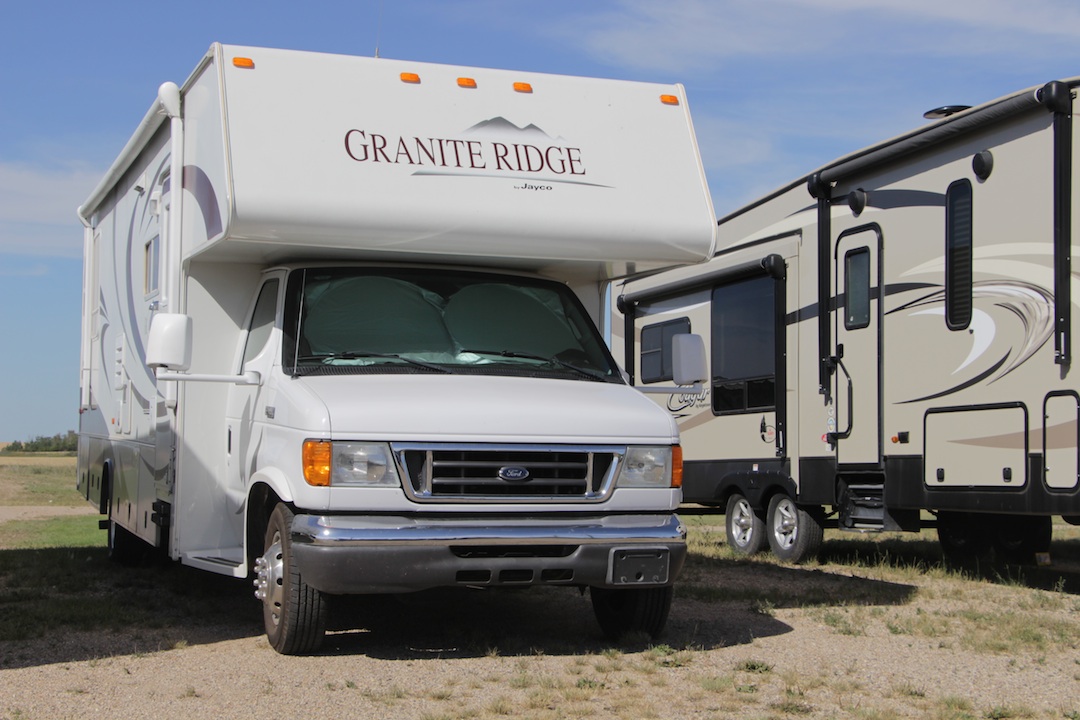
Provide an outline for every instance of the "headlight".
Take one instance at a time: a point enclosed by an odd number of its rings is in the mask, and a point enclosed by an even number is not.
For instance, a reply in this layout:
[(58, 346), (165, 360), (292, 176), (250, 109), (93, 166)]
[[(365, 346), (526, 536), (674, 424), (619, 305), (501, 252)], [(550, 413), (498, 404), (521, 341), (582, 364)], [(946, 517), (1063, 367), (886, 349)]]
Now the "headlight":
[(617, 482), (619, 487), (642, 487), (659, 488), (672, 486), (672, 447), (667, 445), (662, 447), (631, 447), (627, 450)]
[(389, 448), (383, 444), (353, 443), (333, 443), (333, 461), (331, 486), (361, 486), (396, 487), (400, 485), (395, 466)]
[(335, 442), (331, 443), (310, 441), (304, 445), (305, 464), (305, 479), (310, 485), (348, 487), (400, 487), (400, 482), (389, 447), (381, 443)]

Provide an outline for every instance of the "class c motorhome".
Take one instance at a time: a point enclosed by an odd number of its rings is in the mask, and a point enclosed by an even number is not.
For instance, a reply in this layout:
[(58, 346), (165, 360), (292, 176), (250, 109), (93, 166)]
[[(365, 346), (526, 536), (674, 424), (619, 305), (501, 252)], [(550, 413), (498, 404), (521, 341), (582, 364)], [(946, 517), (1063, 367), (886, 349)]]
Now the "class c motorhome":
[(711, 380), (701, 394), (680, 393), (661, 400), (680, 426), (685, 460), (684, 499), (725, 509), (728, 542), (739, 552), (750, 554), (769, 547), (782, 558), (800, 561), (817, 552), (825, 522), (853, 531), (910, 530), (935, 522), (945, 555), (954, 560), (1030, 561), (1049, 548), (1052, 514), (1080, 522), (1078, 431), (1080, 380), (1073, 329), (1076, 274), (1072, 259), (1080, 203), (1074, 97), (1079, 78), (1031, 88), (974, 108), (957, 108), (902, 136), (845, 156), (719, 220), (718, 252), (710, 262), (618, 283), (613, 294), (613, 351), (643, 388), (670, 378), (668, 341), (680, 333), (700, 333), (709, 349)]
[[(253, 578), (271, 645), (281, 653), (312, 653), (324, 639), (329, 595), (404, 592), (447, 586), (494, 587), (545, 585), (589, 589), (597, 620), (607, 634), (662, 631), (685, 554), (685, 529), (679, 519), (681, 460), (677, 426), (668, 415), (627, 385), (595, 325), (607, 315), (603, 291), (613, 277), (708, 259), (715, 249), (716, 225), (682, 86), (535, 74), (215, 44), (182, 87), (167, 82), (126, 147), (78, 213), (86, 228), (78, 486), (105, 517), (110, 550), (119, 559), (143, 556), (151, 548), (183, 564), (239, 578)], [(704, 350), (679, 362), (684, 383), (704, 380)]]

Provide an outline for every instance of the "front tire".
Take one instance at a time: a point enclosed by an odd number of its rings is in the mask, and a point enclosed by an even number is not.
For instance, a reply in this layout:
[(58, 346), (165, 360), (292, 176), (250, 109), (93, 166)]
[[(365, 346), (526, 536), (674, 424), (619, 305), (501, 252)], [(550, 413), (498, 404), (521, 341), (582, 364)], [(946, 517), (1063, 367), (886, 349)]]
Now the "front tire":
[(616, 642), (631, 633), (644, 633), (655, 640), (663, 630), (669, 614), (673, 596), (673, 586), (659, 587), (615, 589), (591, 587), (590, 594), (594, 613), (599, 624), (606, 637)]
[(323, 642), (328, 611), (327, 602), (323, 594), (305, 583), (291, 553), (291, 527), (294, 514), (284, 503), (279, 503), (271, 514), (266, 531), (263, 556), (256, 560), (256, 596), (263, 601), (264, 624), (268, 641), (277, 652), (287, 655), (308, 654), (317, 650)]
[(770, 548), (777, 557), (783, 561), (797, 564), (805, 562), (815, 557), (819, 551), (823, 540), (823, 528), (821, 522), (808, 511), (801, 508), (788, 496), (782, 493), (773, 496), (769, 503), (766, 522)]
[(762, 551), (767, 543), (765, 523), (743, 495), (735, 493), (727, 501), (725, 516), (727, 542), (735, 554), (746, 556), (754, 555)]

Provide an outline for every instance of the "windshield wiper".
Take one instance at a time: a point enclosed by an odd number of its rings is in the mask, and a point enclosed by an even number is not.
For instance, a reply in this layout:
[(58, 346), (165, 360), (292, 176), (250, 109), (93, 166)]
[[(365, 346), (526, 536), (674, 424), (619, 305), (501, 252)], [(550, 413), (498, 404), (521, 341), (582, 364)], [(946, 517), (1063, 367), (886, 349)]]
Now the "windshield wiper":
[(347, 360), (369, 358), (376, 358), (398, 360), (413, 366), (445, 374), (452, 374), (451, 370), (445, 367), (437, 365), (394, 353), (383, 353), (368, 351), (343, 351), (339, 352), (301, 356), (296, 359), (300, 361), (316, 361), (323, 362), (335, 360)]
[(487, 355), (491, 355), (510, 358), (530, 359), (552, 364), (570, 370), (590, 379), (607, 382), (609, 378), (601, 373), (579, 367), (553, 356), (549, 357), (537, 354), (508, 350), (464, 349), (460, 352)]

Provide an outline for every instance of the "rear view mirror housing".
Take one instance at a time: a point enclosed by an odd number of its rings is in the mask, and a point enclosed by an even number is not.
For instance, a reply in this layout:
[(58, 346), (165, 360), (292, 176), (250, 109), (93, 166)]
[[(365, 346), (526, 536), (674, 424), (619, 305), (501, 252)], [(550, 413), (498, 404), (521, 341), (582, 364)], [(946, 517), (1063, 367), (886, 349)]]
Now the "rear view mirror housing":
[(672, 337), (672, 370), (674, 383), (680, 386), (689, 386), (704, 383), (708, 378), (707, 356), (703, 337), (696, 334), (679, 334)]
[(156, 313), (152, 319), (146, 353), (146, 365), (151, 368), (164, 368), (171, 371), (182, 372), (188, 370), (191, 364), (192, 329), (192, 321), (189, 315), (174, 313)]
[(700, 335), (683, 333), (672, 336), (671, 356), (672, 360), (672, 376), (675, 386), (640, 385), (636, 387), (640, 392), (654, 394), (698, 394), (702, 392), (704, 384), (709, 376), (707, 355), (704, 340)]

